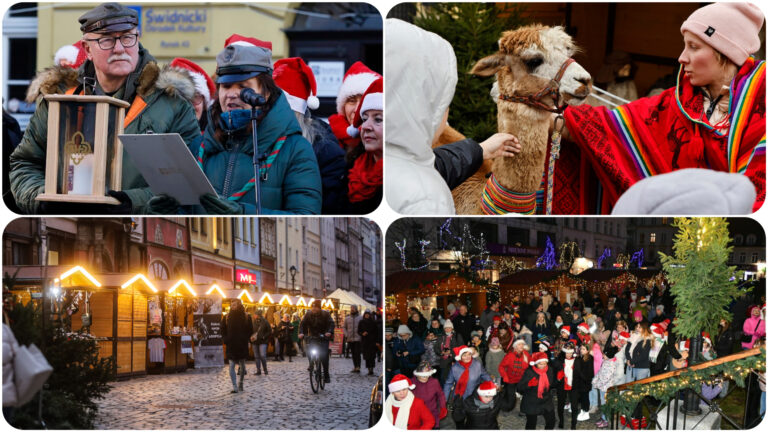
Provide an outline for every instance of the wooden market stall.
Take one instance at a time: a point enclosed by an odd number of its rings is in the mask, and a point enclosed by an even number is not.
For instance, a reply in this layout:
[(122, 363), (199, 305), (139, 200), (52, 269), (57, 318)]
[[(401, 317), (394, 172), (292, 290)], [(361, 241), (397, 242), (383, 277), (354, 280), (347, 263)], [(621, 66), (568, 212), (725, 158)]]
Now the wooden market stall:
[(548, 294), (558, 298), (560, 302), (568, 301), (572, 302), (576, 295), (584, 284), (584, 282), (567, 272), (562, 270), (524, 269), (504, 277), (498, 281), (501, 301), (503, 305), (511, 304), (516, 295), (521, 301), (528, 293), (533, 292), (537, 297), (542, 295), (546, 291)]

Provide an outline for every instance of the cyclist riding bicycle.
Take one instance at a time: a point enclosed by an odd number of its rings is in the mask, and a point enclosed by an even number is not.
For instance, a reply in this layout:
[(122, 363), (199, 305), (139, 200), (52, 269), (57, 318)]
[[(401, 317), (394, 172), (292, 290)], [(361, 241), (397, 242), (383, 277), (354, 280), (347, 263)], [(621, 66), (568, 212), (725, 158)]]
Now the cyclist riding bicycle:
[[(310, 354), (312, 348), (317, 349), (321, 361), (325, 383), (330, 383), (329, 366), (329, 359), (330, 355), (329, 348), (329, 342), (334, 330), (335, 324), (329, 312), (321, 310), (320, 301), (316, 300), (312, 305), (311, 310), (305, 315), (300, 324), (299, 337), (301, 339), (308, 338), (307, 345), (312, 344), (304, 349)], [(310, 363), (309, 370), (311, 370), (311, 365), (312, 355), (307, 356)]]

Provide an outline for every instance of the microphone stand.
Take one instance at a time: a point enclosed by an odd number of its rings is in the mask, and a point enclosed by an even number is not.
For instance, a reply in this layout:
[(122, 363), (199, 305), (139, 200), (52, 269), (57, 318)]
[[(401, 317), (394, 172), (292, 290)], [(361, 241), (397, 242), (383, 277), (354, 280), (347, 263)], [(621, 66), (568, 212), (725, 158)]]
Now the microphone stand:
[(252, 106), (251, 115), (253, 150), (253, 159), (255, 188), (256, 204), (256, 215), (262, 215), (260, 176), (260, 156), (258, 151), (257, 118), (260, 111), (257, 106)]

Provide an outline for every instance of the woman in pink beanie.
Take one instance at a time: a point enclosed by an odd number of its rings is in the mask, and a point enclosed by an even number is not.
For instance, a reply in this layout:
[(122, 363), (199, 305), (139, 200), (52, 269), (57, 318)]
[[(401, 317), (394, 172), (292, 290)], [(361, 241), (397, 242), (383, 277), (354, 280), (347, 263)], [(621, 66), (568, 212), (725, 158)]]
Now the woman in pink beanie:
[[(751, 210), (756, 211), (765, 200), (765, 64), (750, 55), (760, 49), (759, 33), (765, 19), (760, 8), (754, 4), (717, 2), (703, 7), (693, 12), (680, 28), (685, 46), (678, 59), (680, 66), (676, 86), (652, 97), (643, 98), (613, 109), (585, 105), (569, 107), (565, 110), (566, 138), (576, 142), (591, 164), (603, 187), (603, 203), (592, 203), (606, 213), (629, 187), (645, 178), (687, 168), (699, 168), (745, 175), (750, 179), (757, 193)], [(583, 193), (570, 198), (577, 208), (584, 207), (590, 198)]]

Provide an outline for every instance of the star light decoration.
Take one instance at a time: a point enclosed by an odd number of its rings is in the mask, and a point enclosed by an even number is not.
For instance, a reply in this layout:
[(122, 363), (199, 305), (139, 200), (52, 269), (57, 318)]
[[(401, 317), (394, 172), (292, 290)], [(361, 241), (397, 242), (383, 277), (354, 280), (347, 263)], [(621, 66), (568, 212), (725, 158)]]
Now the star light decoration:
[(604, 248), (604, 250), (598, 260), (598, 268), (601, 268), (603, 262), (606, 258), (611, 256), (612, 252), (611, 248)]

